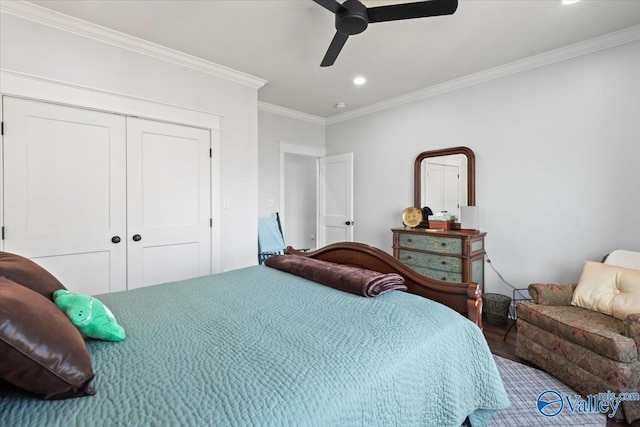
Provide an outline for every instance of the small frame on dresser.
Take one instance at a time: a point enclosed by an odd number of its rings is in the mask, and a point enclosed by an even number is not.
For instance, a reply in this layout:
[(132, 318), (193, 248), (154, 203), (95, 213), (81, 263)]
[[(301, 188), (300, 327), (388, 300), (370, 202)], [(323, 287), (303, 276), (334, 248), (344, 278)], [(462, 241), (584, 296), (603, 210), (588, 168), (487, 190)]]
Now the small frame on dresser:
[(409, 292), (441, 303), (449, 307), (467, 317), (479, 327), (482, 328), (482, 288), (479, 283), (456, 283), (444, 282), (427, 277), (416, 272), (382, 250), (360, 243), (346, 242), (332, 244), (312, 252), (304, 252), (296, 250), (291, 247), (286, 248), (285, 253), (290, 254), (304, 256), (325, 261), (348, 265), (385, 273), (397, 273), (403, 277)]

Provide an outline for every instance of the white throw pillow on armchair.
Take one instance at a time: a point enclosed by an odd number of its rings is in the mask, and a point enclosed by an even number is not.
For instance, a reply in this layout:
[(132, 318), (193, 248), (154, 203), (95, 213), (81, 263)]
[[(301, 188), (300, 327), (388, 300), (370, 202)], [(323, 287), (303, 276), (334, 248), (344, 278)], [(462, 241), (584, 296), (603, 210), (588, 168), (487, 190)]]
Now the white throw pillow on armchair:
[(640, 270), (631, 269), (587, 260), (584, 265), (583, 270), (572, 298), (572, 305), (596, 311), (624, 320), (629, 314), (640, 313)]
[(637, 252), (625, 250), (615, 250), (606, 257), (604, 262), (605, 264), (638, 270), (640, 270), (640, 252)]

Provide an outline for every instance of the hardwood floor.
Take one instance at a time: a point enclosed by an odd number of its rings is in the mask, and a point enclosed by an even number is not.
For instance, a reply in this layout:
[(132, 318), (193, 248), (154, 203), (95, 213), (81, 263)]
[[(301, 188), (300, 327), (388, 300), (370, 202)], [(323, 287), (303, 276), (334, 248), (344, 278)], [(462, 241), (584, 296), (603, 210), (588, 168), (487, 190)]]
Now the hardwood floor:
[[(513, 321), (509, 320), (507, 326), (499, 326), (491, 325), (485, 322), (483, 332), (486, 339), (493, 354), (508, 359), (531, 366), (535, 366), (520, 358), (515, 355), (515, 347), (517, 331), (512, 327), (507, 335), (507, 332)], [(631, 424), (623, 423), (617, 423), (608, 419), (606, 426), (609, 427), (640, 427), (640, 419)]]
[(508, 320), (508, 324), (505, 326), (495, 326), (483, 321), (483, 332), (493, 354), (521, 363), (533, 366), (515, 355), (515, 348), (517, 332), (513, 326), (509, 331), (509, 329), (512, 325), (512, 320)]

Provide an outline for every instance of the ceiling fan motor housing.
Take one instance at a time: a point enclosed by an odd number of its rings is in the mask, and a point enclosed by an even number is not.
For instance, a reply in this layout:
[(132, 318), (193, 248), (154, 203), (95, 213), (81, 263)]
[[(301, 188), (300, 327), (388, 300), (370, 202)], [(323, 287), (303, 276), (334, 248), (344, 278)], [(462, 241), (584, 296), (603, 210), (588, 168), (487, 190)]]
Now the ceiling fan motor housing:
[(335, 26), (337, 31), (347, 35), (354, 35), (362, 32), (368, 27), (368, 19), (367, 8), (357, 0), (348, 0), (343, 3), (341, 8), (335, 13)]

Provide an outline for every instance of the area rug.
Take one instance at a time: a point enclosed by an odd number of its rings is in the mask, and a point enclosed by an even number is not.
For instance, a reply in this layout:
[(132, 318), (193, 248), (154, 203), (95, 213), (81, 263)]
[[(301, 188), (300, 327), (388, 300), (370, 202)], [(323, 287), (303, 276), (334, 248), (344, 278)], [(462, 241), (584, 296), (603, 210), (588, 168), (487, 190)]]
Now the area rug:
[[(488, 425), (490, 427), (511, 427), (582, 426), (605, 427), (607, 418), (605, 414), (594, 413), (582, 413), (571, 411), (570, 405), (564, 400), (563, 405), (557, 401), (553, 402), (555, 396), (574, 396), (579, 395), (565, 384), (543, 371), (494, 355), (495, 360), (511, 403), (508, 409), (499, 411), (494, 414)], [(542, 410), (548, 415), (557, 414), (552, 416), (545, 416), (538, 411), (538, 397), (548, 389), (554, 392), (543, 394), (542, 399), (551, 403)]]

